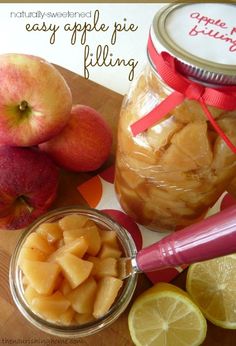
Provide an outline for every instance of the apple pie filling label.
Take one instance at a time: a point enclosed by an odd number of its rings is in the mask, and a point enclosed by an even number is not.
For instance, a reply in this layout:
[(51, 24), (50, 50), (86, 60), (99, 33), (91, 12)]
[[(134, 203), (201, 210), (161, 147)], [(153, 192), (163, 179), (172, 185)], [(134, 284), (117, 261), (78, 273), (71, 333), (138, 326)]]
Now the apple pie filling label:
[(165, 29), (169, 40), (179, 47), (181, 49), (201, 59), (203, 59), (217, 63), (228, 65), (235, 65), (236, 61), (236, 4), (216, 3), (194, 3), (187, 6), (180, 6), (167, 14), (165, 21)]

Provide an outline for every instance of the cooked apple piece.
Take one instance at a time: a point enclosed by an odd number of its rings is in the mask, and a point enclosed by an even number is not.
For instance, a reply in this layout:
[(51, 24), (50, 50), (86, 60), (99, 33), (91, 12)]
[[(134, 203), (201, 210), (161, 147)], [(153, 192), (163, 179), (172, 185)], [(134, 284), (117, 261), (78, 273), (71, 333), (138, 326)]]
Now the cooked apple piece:
[(198, 167), (197, 163), (193, 160), (191, 156), (185, 155), (187, 154), (183, 152), (182, 147), (181, 149), (174, 144), (171, 144), (165, 152), (161, 158), (159, 162), (160, 166), (165, 170), (163, 171), (174, 171), (172, 172), (179, 171), (189, 171), (197, 169)]
[(116, 248), (119, 248), (119, 243), (118, 243), (116, 231), (110, 230), (111, 231), (100, 229), (99, 228), (99, 232), (102, 243), (105, 243), (110, 245)]
[(63, 234), (63, 232), (61, 228), (58, 223), (59, 222), (54, 222), (50, 223), (48, 222), (47, 222), (40, 224), (36, 231), (38, 233), (50, 243), (54, 243), (62, 238)]
[(83, 228), (79, 228), (81, 229), (76, 229), (65, 231), (64, 230), (63, 235), (64, 243), (67, 244), (68, 244), (74, 241), (80, 237), (85, 235), (82, 233), (84, 233)]
[(208, 134), (207, 124), (205, 120), (200, 122), (192, 122), (186, 125), (183, 129), (173, 136), (171, 142), (175, 144), (180, 150), (195, 162), (198, 166), (202, 167), (210, 165), (213, 157), (209, 139)]
[(181, 105), (175, 108), (174, 115), (177, 121), (178, 121), (184, 124), (187, 123), (197, 121), (204, 121), (206, 118), (200, 104), (197, 101), (193, 100), (185, 100)]
[(37, 297), (32, 300), (32, 307), (33, 311), (34, 311), (42, 316), (48, 320), (53, 321), (51, 322), (56, 322), (61, 319), (60, 318), (61, 315), (66, 312), (70, 305), (70, 302), (63, 296), (61, 292), (57, 291), (52, 295), (44, 297)]
[(229, 116), (221, 118), (218, 119), (217, 122), (220, 127), (227, 135), (231, 141), (235, 144), (236, 142), (235, 126), (236, 124), (236, 112), (234, 111), (235, 112), (231, 112), (231, 116)]
[[(222, 139), (221, 137), (218, 137), (215, 142), (214, 145), (214, 158), (212, 166), (215, 169), (221, 171), (230, 166), (235, 162), (235, 154), (231, 151), (227, 145)], [(220, 127), (225, 133), (229, 138), (233, 144), (236, 144), (236, 136), (234, 128), (235, 130), (236, 118), (234, 113), (232, 117), (226, 117), (218, 120), (217, 122)]]
[(65, 312), (61, 314), (58, 321), (60, 324), (68, 326), (72, 324), (72, 321), (75, 315), (75, 311), (71, 308), (73, 307), (69, 307)]
[(89, 219), (88, 220), (84, 226), (85, 227), (97, 226), (97, 225), (93, 220)]
[(24, 260), (39, 261), (45, 261), (47, 254), (46, 253), (41, 251), (36, 248), (31, 248), (23, 247), (20, 252), (18, 262), (20, 268)]
[(92, 256), (96, 256), (98, 253), (100, 249), (101, 245), (101, 239), (99, 234), (98, 229), (96, 225), (86, 228), (84, 228), (84, 236), (88, 243), (88, 248), (87, 253)]
[(84, 236), (88, 243), (88, 246), (87, 253), (92, 256), (96, 256), (98, 253), (100, 249), (101, 245), (101, 239), (98, 231), (97, 226), (90, 226), (92, 227), (84, 228), (85, 232), (84, 231)]
[(58, 277), (60, 273), (60, 268), (58, 264), (56, 263), (52, 263), (37, 261), (24, 260), (22, 263), (22, 270), (23, 272), (30, 284), (38, 293), (43, 294), (51, 294), (53, 291)]
[(87, 241), (88, 245), (87, 253), (90, 255), (95, 256), (99, 252), (101, 245), (101, 239), (96, 225), (92, 226), (82, 228), (66, 231), (63, 232), (63, 236), (64, 238), (65, 244), (67, 244), (81, 236), (84, 236), (86, 241)]
[(66, 297), (70, 302), (72, 306), (75, 311), (82, 314), (84, 313), (88, 314), (92, 314), (93, 310), (94, 302), (96, 295), (97, 288), (97, 284), (95, 280), (91, 277), (88, 278), (88, 279), (76, 288), (67, 294)]
[(23, 246), (24, 247), (30, 248), (33, 249), (37, 249), (49, 255), (50, 254), (55, 251), (55, 247), (51, 244), (50, 244), (39, 234), (35, 232), (32, 232), (27, 238)]
[(59, 288), (59, 289), (63, 294), (64, 295), (66, 296), (72, 289), (68, 281), (64, 278)]
[(28, 285), (24, 292), (24, 295), (28, 304), (31, 305), (34, 298), (38, 297), (42, 297), (42, 295), (37, 292), (32, 286)]
[(218, 172), (226, 168), (227, 167), (229, 167), (234, 163), (235, 159), (235, 155), (229, 148), (220, 136), (215, 142), (214, 147), (214, 158), (212, 164), (212, 168), (216, 170), (218, 174)]
[(60, 273), (55, 282), (53, 291), (55, 291), (59, 290), (63, 282), (64, 278), (65, 277), (61, 274), (63, 273)]
[(91, 274), (93, 276), (97, 279), (99, 279), (106, 276), (112, 276), (116, 277), (118, 276), (117, 267), (117, 260), (118, 259), (110, 257), (104, 258), (91, 257), (92, 256), (88, 257), (88, 261), (92, 262), (94, 265)]
[(93, 321), (95, 319), (93, 315), (91, 314), (80, 314), (76, 313), (74, 319), (76, 323), (80, 325)]
[(71, 214), (72, 215), (68, 215), (59, 220), (59, 224), (63, 231), (71, 230), (83, 227), (89, 219), (88, 218), (88, 217), (83, 215)]
[(103, 244), (100, 251), (98, 257), (104, 259), (102, 258), (107, 258), (111, 257), (116, 258), (120, 258), (122, 254), (122, 251), (109, 245), (105, 243), (106, 244)]
[(55, 248), (57, 249), (65, 245), (64, 238), (62, 238), (60, 239), (54, 243)]
[(86, 252), (88, 248), (88, 244), (86, 240), (85, 241), (85, 237), (82, 236), (76, 239), (75, 239), (69, 243), (65, 244), (64, 246), (60, 247), (53, 253), (48, 257), (47, 261), (51, 262), (56, 261), (59, 257), (64, 255), (66, 253), (70, 253), (77, 256), (82, 258)]
[(114, 302), (117, 296), (119, 291), (123, 284), (123, 281), (117, 278), (107, 276), (103, 278), (99, 281), (98, 286), (96, 298), (94, 304), (93, 316), (96, 318), (99, 318), (103, 316), (107, 313)]
[(71, 287), (75, 288), (81, 284), (87, 279), (91, 272), (92, 271), (93, 263), (90, 262), (79, 258), (69, 253), (65, 253), (64, 255), (57, 258), (57, 262), (61, 268), (63, 272), (65, 277), (68, 281), (69, 282)]
[(177, 121), (176, 120), (174, 116), (172, 116), (160, 122), (146, 131), (146, 136), (147, 140), (151, 147), (155, 150), (159, 150), (164, 146), (168, 144), (172, 136), (183, 127), (183, 126), (184, 125)]

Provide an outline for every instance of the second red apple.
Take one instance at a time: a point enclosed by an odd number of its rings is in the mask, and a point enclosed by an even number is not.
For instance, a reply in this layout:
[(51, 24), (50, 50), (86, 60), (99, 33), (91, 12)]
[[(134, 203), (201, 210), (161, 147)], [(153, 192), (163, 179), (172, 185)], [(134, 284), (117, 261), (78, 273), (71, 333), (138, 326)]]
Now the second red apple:
[(111, 151), (112, 139), (112, 134), (111, 130), (105, 121), (99, 113), (91, 107), (82, 105), (77, 105), (72, 108), (70, 120), (63, 130), (56, 136), (50, 140), (39, 145), (40, 149), (48, 153), (54, 160), (57, 164), (70, 170), (79, 172), (92, 171), (98, 169), (107, 159)]

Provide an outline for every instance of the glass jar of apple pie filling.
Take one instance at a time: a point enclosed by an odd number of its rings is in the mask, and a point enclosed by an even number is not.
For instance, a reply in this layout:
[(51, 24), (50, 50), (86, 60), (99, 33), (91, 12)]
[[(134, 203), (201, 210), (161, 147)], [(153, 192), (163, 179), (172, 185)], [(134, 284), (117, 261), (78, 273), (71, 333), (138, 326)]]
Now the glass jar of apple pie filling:
[(168, 5), (161, 9), (154, 18), (148, 39), (147, 52), (149, 62), (131, 88), (128, 94), (124, 99), (119, 120), (115, 183), (116, 192), (123, 209), (140, 224), (157, 231), (170, 230), (177, 230), (195, 222), (204, 217), (208, 210), (227, 188), (236, 174), (236, 29), (235, 25), (236, 5), (223, 3), (193, 3)]
[[(89, 336), (99, 332), (115, 321), (124, 311), (130, 302), (136, 286), (137, 277), (134, 273), (124, 280), (112, 305), (103, 313), (99, 316), (94, 316), (86, 310), (91, 304), (95, 306), (99, 287), (103, 286), (102, 281), (106, 284), (106, 297), (101, 296), (103, 306), (107, 305), (108, 296), (112, 294), (113, 289), (108, 281), (122, 281), (108, 271), (116, 269), (111, 266), (111, 257), (115, 257), (114, 246), (119, 245), (123, 257), (134, 257), (136, 253), (136, 246), (131, 236), (126, 230), (107, 215), (97, 210), (75, 205), (61, 208), (50, 211), (36, 220), (21, 234), (11, 258), (9, 273), (10, 290), (15, 304), (24, 317), (34, 326), (46, 333), (65, 338), (77, 338)], [(65, 268), (61, 265), (61, 270), (58, 274), (55, 269), (63, 255), (74, 259), (74, 265), (71, 261), (67, 265), (79, 276), (83, 275), (83, 270), (77, 262), (93, 261), (95, 269), (95, 262), (103, 257), (102, 267), (100, 264), (99, 276), (91, 272), (91, 277), (74, 287), (71, 281), (73, 275), (63, 279)], [(96, 236), (97, 230), (100, 234), (101, 248), (97, 257), (91, 256), (91, 252), (97, 251), (96, 247), (99, 242)], [(78, 234), (83, 230), (90, 234), (90, 240)], [(85, 239), (91, 247), (86, 246), (86, 252), (80, 253)], [(95, 232), (89, 232), (88, 228), (95, 225)], [(50, 286), (53, 290), (45, 292)], [(46, 276), (48, 280), (43, 280), (42, 276)], [(98, 307), (99, 311), (102, 307), (99, 303)], [(65, 240), (65, 234), (70, 237)], [(92, 286), (96, 287), (93, 295), (93, 290)], [(109, 275), (110, 280), (105, 280)], [(103, 248), (102, 244), (108, 244)], [(96, 298), (93, 304), (94, 297), (94, 293)], [(88, 227), (83, 224), (87, 222)], [(110, 256), (107, 251), (110, 250)], [(110, 236), (105, 234), (110, 233)]]

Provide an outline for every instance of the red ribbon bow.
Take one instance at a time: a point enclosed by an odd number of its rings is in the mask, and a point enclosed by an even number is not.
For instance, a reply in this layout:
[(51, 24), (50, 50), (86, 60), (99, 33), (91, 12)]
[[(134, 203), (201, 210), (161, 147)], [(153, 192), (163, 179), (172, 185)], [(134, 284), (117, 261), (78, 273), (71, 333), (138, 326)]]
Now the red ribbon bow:
[(229, 111), (236, 110), (236, 86), (227, 86), (216, 89), (201, 85), (188, 79), (176, 71), (176, 65), (174, 57), (166, 52), (158, 53), (154, 46), (150, 36), (149, 35), (148, 46), (148, 53), (158, 73), (165, 83), (174, 90), (171, 94), (151, 111), (143, 117), (131, 125), (131, 130), (134, 136), (144, 131), (153, 126), (169, 112), (177, 106), (181, 104), (186, 98), (195, 100), (199, 102), (206, 116), (215, 130), (221, 137), (232, 151), (236, 154), (236, 147), (218, 125), (208, 109), (207, 106), (212, 106)]

